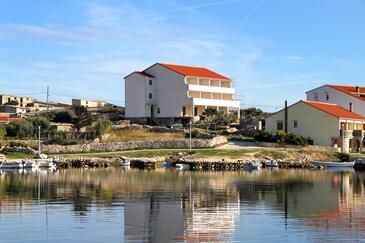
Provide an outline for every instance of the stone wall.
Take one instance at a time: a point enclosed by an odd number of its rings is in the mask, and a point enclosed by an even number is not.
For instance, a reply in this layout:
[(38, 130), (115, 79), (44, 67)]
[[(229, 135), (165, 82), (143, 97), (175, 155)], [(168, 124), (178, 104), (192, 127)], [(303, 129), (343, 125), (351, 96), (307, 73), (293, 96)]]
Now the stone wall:
[[(125, 142), (103, 143), (93, 143), (73, 145), (42, 145), (42, 152), (49, 153), (75, 153), (79, 152), (102, 151), (121, 151), (126, 150), (149, 149), (165, 149), (169, 148), (184, 149), (189, 148), (189, 140), (148, 140), (144, 141), (131, 141)], [(218, 146), (227, 143), (227, 138), (220, 136), (218, 136), (211, 139), (192, 139), (192, 148), (210, 148)]]

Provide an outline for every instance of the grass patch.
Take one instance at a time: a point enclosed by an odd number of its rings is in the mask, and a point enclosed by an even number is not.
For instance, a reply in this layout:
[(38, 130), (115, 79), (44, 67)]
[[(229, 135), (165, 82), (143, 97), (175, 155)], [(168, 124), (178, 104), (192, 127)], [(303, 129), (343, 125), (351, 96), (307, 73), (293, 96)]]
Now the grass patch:
[(5, 153), (6, 159), (33, 159), (38, 158), (36, 157), (38, 156), (27, 153), (13, 152), (9, 152), (11, 153)]
[(126, 128), (122, 129), (115, 129), (108, 133), (102, 141), (103, 142), (122, 142), (127, 141), (148, 140), (168, 140), (181, 139), (185, 139), (185, 135), (184, 133), (172, 132), (157, 132), (151, 131), (147, 129), (137, 128)]

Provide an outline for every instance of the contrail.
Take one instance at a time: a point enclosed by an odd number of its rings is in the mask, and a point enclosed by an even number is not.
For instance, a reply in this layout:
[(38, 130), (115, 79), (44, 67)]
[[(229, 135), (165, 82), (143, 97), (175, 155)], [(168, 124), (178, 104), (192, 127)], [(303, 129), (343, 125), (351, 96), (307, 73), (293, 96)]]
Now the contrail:
[(161, 15), (172, 13), (174, 13), (184, 11), (192, 10), (202, 8), (219, 5), (231, 3), (236, 2), (242, 1), (240, 0), (223, 0), (221, 1), (217, 1), (205, 3), (189, 6), (172, 9), (164, 11), (159, 13), (158, 16)]
[(264, 2), (264, 0), (261, 0), (257, 2), (249, 11), (238, 26), (239, 27), (236, 29), (240, 29), (243, 25), (244, 26), (246, 22), (247, 22), (251, 15), (255, 13), (259, 6), (263, 4)]

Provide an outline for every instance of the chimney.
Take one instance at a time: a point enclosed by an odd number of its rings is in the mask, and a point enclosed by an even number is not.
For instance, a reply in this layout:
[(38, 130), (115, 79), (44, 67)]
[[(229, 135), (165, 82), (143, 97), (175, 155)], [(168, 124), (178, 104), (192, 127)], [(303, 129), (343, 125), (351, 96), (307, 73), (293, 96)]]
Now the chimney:
[(349, 104), (349, 110), (351, 113), (353, 109), (353, 105), (351, 101)]
[(356, 86), (356, 91), (357, 95), (360, 95), (360, 87), (358, 86)]
[(284, 125), (285, 133), (288, 133), (288, 109), (287, 100), (285, 100), (285, 112)]

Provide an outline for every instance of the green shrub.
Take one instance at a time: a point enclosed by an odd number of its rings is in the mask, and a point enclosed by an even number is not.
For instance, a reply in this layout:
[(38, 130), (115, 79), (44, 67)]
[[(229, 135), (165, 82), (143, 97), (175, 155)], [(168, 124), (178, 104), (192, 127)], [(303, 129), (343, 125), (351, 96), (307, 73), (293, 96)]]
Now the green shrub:
[(274, 135), (268, 132), (263, 131), (259, 131), (254, 137), (256, 141), (263, 142), (275, 142), (280, 144), (297, 145), (303, 146), (307, 146), (308, 144), (309, 139), (299, 135), (292, 133), (286, 133), (283, 131), (279, 131)]
[(336, 153), (336, 157), (341, 161), (344, 162), (348, 162), (350, 159), (350, 155), (346, 153)]
[(275, 138), (274, 137), (271, 133), (264, 131), (259, 131), (254, 137), (255, 140), (261, 142), (276, 142)]

